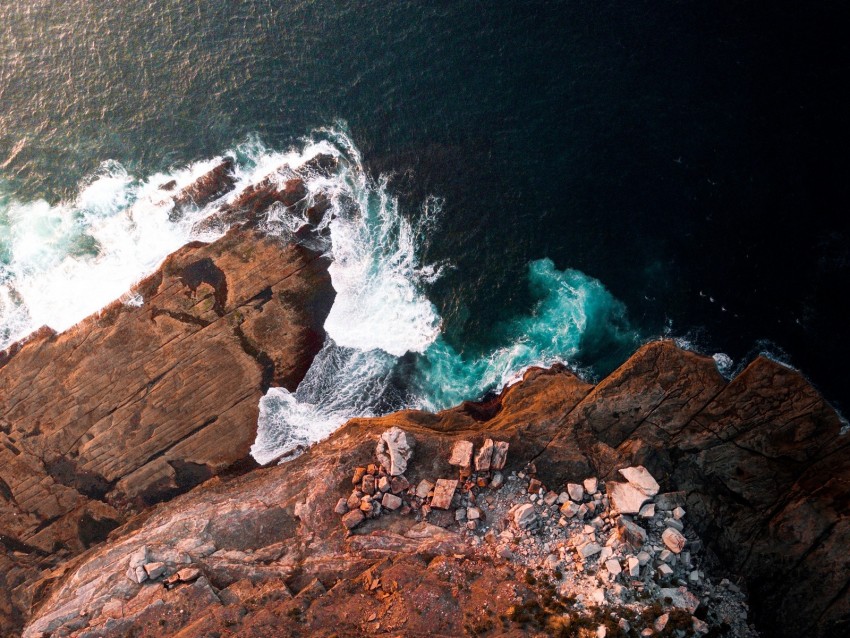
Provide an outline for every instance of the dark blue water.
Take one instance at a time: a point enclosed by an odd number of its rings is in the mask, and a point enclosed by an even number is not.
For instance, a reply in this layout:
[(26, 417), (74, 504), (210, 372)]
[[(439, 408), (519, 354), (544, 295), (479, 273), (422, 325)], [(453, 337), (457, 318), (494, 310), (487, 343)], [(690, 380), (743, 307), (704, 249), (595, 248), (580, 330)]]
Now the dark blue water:
[[(725, 351), (738, 363), (765, 348), (803, 370), (837, 404), (848, 401), (850, 342), (844, 334), (844, 299), (850, 290), (850, 246), (845, 210), (848, 202), (847, 105), (842, 96), (850, 59), (838, 4), (711, 2), (387, 2), (155, 1), (113, 3), (39, 0), (0, 7), (0, 195), (5, 203), (70, 199), (107, 158), (137, 175), (147, 175), (221, 153), (255, 133), (270, 147), (286, 148), (314, 129), (343, 119), (372, 174), (388, 173), (405, 215), (415, 218), (428, 194), (443, 199), (443, 220), (423, 247), (423, 261), (452, 263), (426, 291), (443, 318), (443, 338), (454, 350), (471, 355), (491, 348), (501, 325), (531, 308), (535, 300), (527, 275), (530, 262), (549, 257), (560, 271), (571, 267), (599, 280), (628, 308), (628, 321), (645, 339), (662, 333), (686, 338), (707, 352)], [(631, 346), (590, 329), (576, 362), (602, 375), (626, 357)]]

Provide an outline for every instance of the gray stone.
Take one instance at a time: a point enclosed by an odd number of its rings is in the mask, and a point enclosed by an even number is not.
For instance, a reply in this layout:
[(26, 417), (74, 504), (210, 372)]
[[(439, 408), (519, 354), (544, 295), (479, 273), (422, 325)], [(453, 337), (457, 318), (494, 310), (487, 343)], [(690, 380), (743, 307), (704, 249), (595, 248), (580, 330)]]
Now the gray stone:
[(506, 463), (509, 446), (509, 443), (504, 441), (495, 441), (491, 461), (491, 470), (500, 470), (504, 468)]
[(337, 503), (334, 510), (335, 513), (341, 515), (347, 513), (348, 509), (347, 499), (343, 498), (340, 498)]
[(690, 613), (694, 613), (701, 602), (694, 594), (688, 591), (687, 587), (682, 586), (674, 588), (661, 588), (658, 594), (658, 598), (663, 601), (664, 599), (669, 598), (673, 607), (686, 610)]
[(129, 566), (133, 568), (143, 565), (149, 561), (148, 551), (146, 546), (143, 545), (137, 550), (130, 554), (129, 561)]
[(567, 503), (570, 499), (569, 500), (569, 495), (565, 492), (561, 492), (558, 496), (557, 501), (559, 504), (563, 504)]
[(622, 514), (638, 514), (644, 504), (649, 498), (645, 493), (629, 483), (622, 483), (608, 482), (606, 486), (607, 495), (610, 500), (612, 507)]
[(461, 440), (455, 442), (452, 448), (449, 464), (455, 466), (465, 469), (470, 469), (472, 461), (473, 445), (471, 441)]
[(681, 506), (677, 506), (673, 511), (673, 516), (676, 521), (680, 520), (684, 517), (686, 512), (685, 511)]
[(497, 489), (502, 486), (504, 482), (504, 478), (502, 472), (495, 472), (490, 483), (490, 487), (493, 489)]
[(641, 507), (639, 514), (640, 517), (645, 518), (651, 518), (655, 516), (655, 503), (647, 503)]
[(458, 484), (458, 481), (454, 479), (438, 479), (434, 488), (434, 494), (431, 503), (432, 508), (448, 510), (451, 506), (451, 502)]
[(680, 532), (684, 531), (684, 526), (682, 522), (673, 518), (668, 518), (664, 520), (664, 525), (671, 528), (675, 529)]
[(147, 573), (143, 565), (134, 566), (128, 567), (126, 574), (127, 578), (132, 581), (138, 584), (145, 582), (148, 578)]
[(659, 493), (660, 486), (644, 466), (635, 466), (621, 469), (618, 471), (628, 482), (648, 496), (652, 497)]
[(465, 508), (460, 508), (455, 511), (455, 520), (458, 522), (465, 522), (467, 518), (467, 513)]
[(679, 554), (684, 548), (686, 543), (686, 539), (678, 530), (668, 527), (662, 534), (662, 540), (667, 548), (675, 554)]
[(486, 439), (475, 458), (475, 470), (479, 472), (490, 471), (491, 466), (494, 444), (492, 439)]
[(641, 527), (632, 521), (625, 517), (620, 517), (617, 523), (618, 532), (621, 539), (635, 549), (640, 549), (646, 543), (647, 537), (646, 531)]
[(665, 563), (660, 564), (657, 569), (658, 574), (662, 577), (668, 577), (672, 575), (673, 571), (671, 567)]
[(391, 476), (398, 476), (405, 472), (415, 446), (415, 439), (403, 430), (397, 427), (393, 427), (383, 433), (376, 448), (376, 454), (379, 461)]
[(641, 564), (638, 558), (634, 556), (627, 557), (627, 567), (630, 577), (639, 577), (640, 573), (640, 568)]

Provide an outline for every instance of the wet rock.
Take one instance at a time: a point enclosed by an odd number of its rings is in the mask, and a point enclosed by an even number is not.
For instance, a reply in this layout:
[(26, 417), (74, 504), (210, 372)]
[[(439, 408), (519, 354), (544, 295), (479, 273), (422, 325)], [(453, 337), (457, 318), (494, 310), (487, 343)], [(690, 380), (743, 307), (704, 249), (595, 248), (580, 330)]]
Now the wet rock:
[(452, 449), (449, 464), (463, 469), (467, 469), (471, 467), (472, 460), (473, 446), (472, 442), (464, 440), (454, 442)]
[(376, 455), (379, 461), (391, 476), (399, 476), (405, 472), (414, 449), (415, 441), (411, 435), (399, 428), (394, 426), (382, 434), (376, 449)]
[(451, 506), (452, 498), (458, 485), (458, 481), (453, 479), (438, 479), (434, 488), (434, 494), (431, 503), (432, 508), (448, 510)]

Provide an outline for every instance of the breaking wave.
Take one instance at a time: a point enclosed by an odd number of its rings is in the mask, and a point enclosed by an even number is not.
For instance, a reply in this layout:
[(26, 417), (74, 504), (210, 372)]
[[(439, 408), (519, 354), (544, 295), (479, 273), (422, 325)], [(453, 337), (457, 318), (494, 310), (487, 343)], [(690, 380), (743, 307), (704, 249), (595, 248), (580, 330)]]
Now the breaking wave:
[[(615, 342), (630, 350), (639, 339), (627, 322), (625, 307), (598, 281), (576, 270), (558, 270), (548, 258), (528, 265), (527, 282), (534, 303), (525, 312), (492, 328), (492, 348), (472, 354), (458, 351), (441, 333), (442, 319), (427, 295), (428, 286), (440, 276), (441, 264), (422, 263), (421, 250), (439, 227), (441, 201), (429, 197), (413, 215), (404, 215), (385, 178), (370, 179), (359, 152), (342, 126), (319, 130), (299, 148), (280, 154), (253, 138), (224, 154), (235, 159), (236, 188), (222, 200), (232, 198), (285, 163), (296, 168), (319, 153), (331, 153), (340, 161), (333, 175), (310, 174), (305, 183), (312, 195), (324, 194), (331, 204), (318, 226), (329, 230), (319, 247), (331, 258), (330, 275), (337, 296), (325, 324), (326, 342), (295, 392), (273, 387), (261, 400), (257, 437), (251, 452), (261, 464), (283, 458), (324, 437), (350, 417), (379, 415), (402, 408), (442, 409), (511, 383), (528, 366), (579, 361), (589, 342)], [(73, 201), (53, 204), (43, 201), (20, 203), (0, 192), (0, 349), (45, 324), (61, 332), (120, 297), (127, 303), (141, 303), (126, 293), (137, 281), (154, 271), (166, 256), (191, 240), (213, 240), (225, 230), (197, 232), (198, 223), (217, 209), (223, 200), (174, 216), (172, 195), (222, 161), (220, 157), (143, 179), (133, 176), (116, 162), (109, 162), (83, 183)], [(262, 225), (266, 232), (288, 238), (306, 221), (273, 206)], [(161, 187), (172, 180), (175, 184), (166, 192)]]

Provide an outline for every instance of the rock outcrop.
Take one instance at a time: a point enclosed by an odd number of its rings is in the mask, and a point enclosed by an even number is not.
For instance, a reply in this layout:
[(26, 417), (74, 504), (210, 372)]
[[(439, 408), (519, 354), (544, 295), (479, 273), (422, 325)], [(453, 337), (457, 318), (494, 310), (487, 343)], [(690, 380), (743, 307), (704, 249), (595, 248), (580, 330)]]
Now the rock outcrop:
[[(286, 245), (247, 226), (235, 226), (215, 243), (190, 243), (171, 255), (155, 273), (136, 286), (134, 303), (117, 302), (60, 335), (44, 328), (0, 355), (0, 543), (7, 553), (0, 560), (0, 583), (6, 580), (5, 594), (27, 580), (33, 569), (55, 564), (106, 538), (107, 533), (147, 506), (181, 493), (217, 474), (251, 468), (248, 451), (255, 437), (259, 398), (271, 384), (295, 389), (324, 341), (323, 324), (334, 298), (325, 258), (295, 243)], [(175, 197), (175, 208), (206, 204), (233, 186), (226, 161)], [(14, 619), (29, 603), (32, 592), (19, 591), (0, 605), (0, 615)], [(0, 636), (10, 627), (0, 622)]]
[[(698, 544), (685, 539), (682, 517), (701, 538), (706, 562), (688, 576), (714, 591), (712, 600), (741, 591), (734, 582), (708, 582), (727, 574), (748, 591), (756, 624), (770, 636), (837, 636), (849, 615), (847, 597), (850, 567), (846, 557), (850, 454), (837, 416), (797, 372), (761, 357), (729, 384), (715, 372), (712, 360), (661, 342), (648, 344), (595, 389), (563, 368), (528, 371), (524, 380), (483, 405), (469, 403), (435, 415), (411, 410), (375, 419), (355, 419), (292, 462), (229, 479), (214, 479), (113, 532), (108, 540), (47, 575), (34, 587), (44, 596), (28, 621), (26, 636), (219, 635), (525, 635), (536, 632), (572, 636), (604, 626), (608, 636), (647, 619), (602, 614), (600, 605), (610, 594), (603, 584), (583, 602), (564, 601), (555, 594), (561, 573), (555, 567), (523, 572), (525, 545), (492, 551), (488, 534), (516, 529), (546, 549), (542, 520), (546, 508), (560, 509), (563, 520), (588, 515), (590, 491), (574, 502), (567, 486), (592, 488), (598, 500), (598, 485), (624, 484), (620, 468), (641, 466), (625, 475), (653, 493), (655, 477), (660, 489), (634, 517), (622, 516), (615, 529), (625, 548), (647, 542), (641, 521), (658, 521), (660, 560), (653, 577), (672, 580), (662, 607), (646, 628), (653, 631), (708, 631), (696, 603), (678, 601), (674, 564)], [(416, 453), (404, 476), (408, 503), (432, 498), (436, 481), (460, 476), (450, 509), (381, 507), (382, 516), (363, 516), (360, 492), (350, 495), (353, 479), (379, 496), (391, 477), (370, 468), (380, 434), (395, 426), (416, 438)], [(463, 478), (469, 445), (482, 450), (490, 438), (509, 444), (504, 471), (515, 477), (532, 473), (529, 485), (514, 493), (541, 492), (500, 519), (489, 495), (494, 487)], [(577, 548), (576, 561), (600, 561), (600, 571), (614, 581), (641, 573), (652, 556), (642, 551), (615, 562), (602, 545), (589, 542)], [(164, 565), (159, 581), (138, 583), (127, 577), (129, 562), (144, 546), (150, 562)], [(353, 514), (361, 514), (354, 526), (345, 521)], [(460, 465), (451, 452), (464, 449)]]

